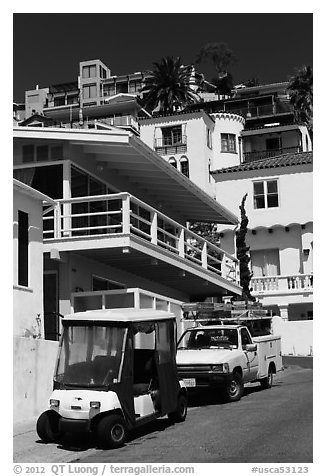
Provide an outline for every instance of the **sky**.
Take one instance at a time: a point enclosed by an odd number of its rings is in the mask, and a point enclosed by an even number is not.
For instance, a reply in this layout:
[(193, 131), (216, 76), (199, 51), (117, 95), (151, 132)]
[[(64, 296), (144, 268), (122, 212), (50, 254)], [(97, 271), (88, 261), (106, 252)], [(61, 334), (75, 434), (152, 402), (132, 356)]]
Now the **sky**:
[[(236, 63), (230, 69), (235, 84), (253, 77), (258, 78), (260, 84), (285, 81), (302, 65), (312, 65), (313, 57), (313, 13), (308, 13), (48, 13), (13, 13), (13, 93), (15, 102), (23, 102), (25, 90), (34, 89), (36, 85), (47, 87), (53, 84), (77, 80), (79, 60), (101, 59), (110, 69), (113, 76), (152, 69), (153, 63), (165, 56), (180, 56), (183, 64), (192, 64), (201, 46), (211, 42), (225, 42), (237, 57)], [(213, 63), (205, 62), (198, 67), (209, 81), (214, 75)]]

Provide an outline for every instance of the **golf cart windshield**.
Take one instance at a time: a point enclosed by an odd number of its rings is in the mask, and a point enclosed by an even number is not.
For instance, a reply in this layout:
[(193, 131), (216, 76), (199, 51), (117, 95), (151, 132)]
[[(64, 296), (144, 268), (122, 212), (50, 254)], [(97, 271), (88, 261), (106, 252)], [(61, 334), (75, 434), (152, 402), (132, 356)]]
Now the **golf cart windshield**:
[(54, 380), (62, 385), (81, 387), (104, 387), (111, 383), (119, 382), (119, 374), (127, 329), (123, 327), (92, 325), (88, 326), (80, 325), (69, 325), (64, 327), (62, 339), (59, 351), (59, 355)]
[(238, 348), (238, 334), (236, 329), (225, 329), (221, 328), (215, 329), (207, 329), (203, 328), (198, 329), (194, 329), (188, 330), (183, 334), (178, 344), (178, 350), (193, 349), (223, 348)]

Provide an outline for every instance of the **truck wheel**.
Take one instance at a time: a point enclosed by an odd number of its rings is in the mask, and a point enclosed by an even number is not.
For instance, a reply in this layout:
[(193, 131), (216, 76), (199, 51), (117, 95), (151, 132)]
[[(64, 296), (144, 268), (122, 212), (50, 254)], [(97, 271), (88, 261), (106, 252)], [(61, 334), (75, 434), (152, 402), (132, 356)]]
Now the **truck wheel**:
[(185, 421), (187, 414), (187, 399), (185, 395), (182, 394), (178, 397), (177, 408), (174, 412), (169, 413), (168, 416), (169, 420), (173, 423), (177, 423)]
[(243, 395), (244, 390), (244, 386), (242, 376), (237, 372), (235, 372), (232, 377), (231, 381), (228, 384), (225, 390), (225, 395), (226, 399), (228, 402), (232, 402), (240, 400)]
[(262, 389), (268, 389), (272, 387), (273, 381), (273, 373), (271, 368), (269, 365), (268, 373), (267, 377), (264, 378), (260, 380), (260, 382)]
[(127, 428), (124, 419), (119, 415), (115, 414), (111, 414), (103, 417), (100, 421), (97, 427), (97, 435), (99, 446), (103, 449), (117, 448), (122, 447), (127, 437)]
[(36, 428), (37, 433), (41, 440), (46, 443), (50, 443), (57, 442), (63, 435), (63, 433), (59, 432), (58, 425), (60, 416), (53, 412), (45, 412), (40, 415), (37, 421)]

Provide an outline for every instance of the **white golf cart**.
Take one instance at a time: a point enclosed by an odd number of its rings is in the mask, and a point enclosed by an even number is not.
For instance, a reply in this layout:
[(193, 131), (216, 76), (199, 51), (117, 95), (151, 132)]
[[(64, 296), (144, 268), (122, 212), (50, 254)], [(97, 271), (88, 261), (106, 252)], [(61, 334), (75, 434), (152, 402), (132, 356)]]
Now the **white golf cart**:
[(117, 448), (124, 444), (129, 430), (150, 421), (166, 415), (174, 422), (181, 422), (185, 420), (187, 412), (187, 391), (182, 381), (179, 382), (176, 365), (176, 327), (175, 316), (168, 312), (149, 309), (116, 309), (88, 311), (74, 314), (62, 319), (63, 330), (60, 342), (57, 362), (54, 377), (53, 393), (50, 398), (47, 410), (41, 414), (37, 422), (37, 433), (44, 442), (57, 442), (66, 432), (94, 432), (100, 448)]

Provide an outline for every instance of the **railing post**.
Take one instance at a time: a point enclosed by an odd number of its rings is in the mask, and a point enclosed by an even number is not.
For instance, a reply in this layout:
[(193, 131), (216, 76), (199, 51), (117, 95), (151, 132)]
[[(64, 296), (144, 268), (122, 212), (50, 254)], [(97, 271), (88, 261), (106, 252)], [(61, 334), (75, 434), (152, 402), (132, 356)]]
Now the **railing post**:
[(54, 211), (54, 238), (58, 239), (61, 238), (61, 224), (60, 209), (60, 205), (58, 202), (55, 206)]
[(157, 245), (157, 235), (158, 217), (157, 212), (151, 212), (151, 224), (150, 228), (151, 238), (151, 243), (154, 243), (152, 244)]
[(208, 268), (208, 264), (207, 255), (208, 257), (207, 248), (207, 242), (204, 242), (201, 255), (201, 259), (203, 268), (206, 269)]
[(180, 230), (178, 242), (178, 246), (179, 256), (182, 258), (186, 257), (185, 256), (185, 231), (182, 227)]
[(123, 234), (130, 234), (130, 196), (131, 195), (127, 194), (123, 197), (122, 202), (122, 228)]
[(227, 259), (225, 254), (223, 253), (221, 260), (221, 277), (225, 279), (230, 279), (227, 276), (227, 272), (226, 259)]

